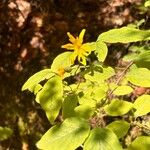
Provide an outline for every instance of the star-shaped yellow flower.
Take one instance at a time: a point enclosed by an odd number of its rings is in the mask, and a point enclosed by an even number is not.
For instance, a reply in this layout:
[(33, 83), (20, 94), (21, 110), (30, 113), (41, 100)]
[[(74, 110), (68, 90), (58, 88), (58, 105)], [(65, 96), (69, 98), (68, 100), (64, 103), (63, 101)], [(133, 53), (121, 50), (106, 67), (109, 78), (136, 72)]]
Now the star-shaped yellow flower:
[(72, 50), (74, 51), (71, 58), (71, 60), (73, 64), (76, 59), (77, 58), (79, 62), (83, 64), (84, 65), (86, 65), (86, 57), (91, 53), (91, 49), (89, 45), (89, 43), (87, 43), (83, 44), (83, 38), (86, 30), (84, 28), (79, 35), (80, 36), (75, 38), (72, 34), (71, 36), (70, 32), (67, 32), (67, 34), (69, 38), (69, 41), (72, 42), (61, 46), (61, 48), (66, 48), (64, 49)]

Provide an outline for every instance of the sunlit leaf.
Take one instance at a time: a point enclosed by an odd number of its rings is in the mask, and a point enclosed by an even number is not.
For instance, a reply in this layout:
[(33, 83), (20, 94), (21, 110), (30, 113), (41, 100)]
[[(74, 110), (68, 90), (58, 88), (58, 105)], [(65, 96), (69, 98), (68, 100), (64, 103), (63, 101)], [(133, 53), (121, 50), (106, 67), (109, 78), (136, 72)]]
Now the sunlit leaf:
[(74, 150), (78, 147), (84, 142), (88, 135), (90, 130), (90, 127), (87, 121), (83, 119), (74, 117), (75, 118), (69, 118), (64, 121), (61, 125), (57, 125), (48, 130), (43, 136), (37, 144), (37, 146), (39, 149), (46, 150)]
[(144, 5), (146, 7), (150, 7), (150, 0), (149, 0), (145, 2)]
[(132, 91), (133, 93), (133, 89), (129, 86), (119, 86), (114, 90), (113, 94), (118, 96), (122, 95), (126, 95), (131, 93)]
[(81, 117), (87, 119), (91, 117), (94, 113), (94, 108), (90, 107), (92, 106), (86, 105), (79, 105), (79, 106), (74, 109), (74, 110), (76, 114), (76, 116)]
[(104, 62), (106, 58), (108, 51), (107, 45), (103, 42), (99, 41), (97, 42), (96, 43), (96, 50), (95, 51), (97, 55), (98, 59), (100, 62)]
[(150, 148), (150, 137), (148, 136), (139, 136), (141, 137), (137, 137), (131, 144), (131, 146), (130, 144), (127, 150), (149, 150)]
[(37, 95), (40, 103), (42, 107), (45, 111), (48, 118), (51, 123), (53, 123), (59, 113), (60, 107), (61, 109), (62, 101), (63, 89), (62, 82), (61, 78), (58, 76), (54, 76), (53, 78), (49, 79), (43, 87), (43, 88), (40, 92), (39, 91)]
[(86, 150), (122, 150), (121, 146), (118, 140), (116, 135), (110, 130), (106, 128), (96, 128), (92, 130), (91, 131), (91, 132), (89, 136), (85, 142), (84, 145), (83, 149)]
[(137, 86), (146, 87), (150, 87), (150, 70), (149, 70), (145, 68), (139, 68), (135, 69), (132, 69), (127, 75), (127, 80), (131, 82), (133, 84)]
[(138, 116), (142, 116), (145, 115), (150, 112), (150, 95), (143, 95), (139, 97), (135, 100), (134, 105), (133, 105), (136, 110), (134, 114), (134, 115), (138, 117)]
[(120, 138), (124, 137), (127, 133), (130, 127), (130, 124), (128, 122), (120, 120), (116, 121), (115, 121), (107, 125), (106, 127), (113, 131), (117, 136), (119, 138)]
[(71, 66), (72, 65), (71, 58), (72, 52), (65, 52), (60, 54), (59, 54), (54, 60), (51, 66), (51, 70), (57, 73), (59, 69), (64, 68), (64, 69)]
[(43, 70), (38, 72), (29, 78), (25, 83), (22, 88), (22, 91), (27, 90), (27, 89), (32, 92), (34, 92), (35, 88), (36, 88), (37, 84), (46, 79), (48, 79), (52, 77), (53, 75), (54, 77), (54, 74), (51, 69), (45, 69)]
[(106, 67), (104, 68), (103, 68), (102, 72), (94, 71), (93, 74), (88, 73), (90, 74), (85, 74), (85, 79), (89, 80), (93, 82), (101, 83), (105, 81), (105, 80), (109, 78), (115, 74), (114, 69), (110, 67)]
[(12, 129), (5, 127), (1, 127), (0, 125), (0, 141), (5, 140), (11, 136), (13, 132)]
[(150, 40), (150, 30), (141, 30), (133, 28), (127, 27), (123, 27), (118, 29), (113, 29), (103, 33), (99, 35), (98, 40), (99, 41), (101, 41), (109, 43), (125, 43), (134, 42), (146, 40)]
[(133, 106), (132, 103), (128, 102), (123, 100), (113, 99), (110, 104), (105, 106), (104, 109), (108, 115), (113, 116), (120, 116), (126, 114), (132, 107)]

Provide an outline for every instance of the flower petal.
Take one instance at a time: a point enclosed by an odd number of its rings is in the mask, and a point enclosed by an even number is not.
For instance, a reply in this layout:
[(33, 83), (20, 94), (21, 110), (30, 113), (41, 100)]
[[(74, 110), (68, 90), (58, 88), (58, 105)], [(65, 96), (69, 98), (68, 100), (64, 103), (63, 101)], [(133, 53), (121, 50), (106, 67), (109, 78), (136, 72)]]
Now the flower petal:
[(83, 38), (86, 30), (84, 29), (80, 32), (79, 37), (79, 39), (82, 45), (83, 42)]
[(69, 36), (69, 41), (72, 43), (74, 43), (76, 40), (74, 36), (69, 33), (71, 32), (67, 32), (68, 38)]
[(64, 48), (70, 50), (74, 50), (74, 45), (69, 43), (68, 44), (62, 45), (61, 48)]

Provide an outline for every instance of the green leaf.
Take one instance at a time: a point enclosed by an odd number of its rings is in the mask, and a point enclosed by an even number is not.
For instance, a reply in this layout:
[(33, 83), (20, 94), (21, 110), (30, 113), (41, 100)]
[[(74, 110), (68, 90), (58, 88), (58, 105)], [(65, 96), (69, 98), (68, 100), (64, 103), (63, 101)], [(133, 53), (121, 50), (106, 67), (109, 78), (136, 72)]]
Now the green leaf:
[(106, 127), (113, 131), (117, 136), (119, 139), (125, 136), (127, 133), (130, 127), (130, 124), (128, 122), (120, 120), (116, 121), (115, 121), (107, 125)]
[(113, 99), (110, 104), (105, 106), (104, 109), (108, 115), (113, 116), (121, 116), (127, 113), (132, 107), (132, 103), (128, 102), (123, 100)]
[(106, 128), (96, 128), (92, 130), (91, 131), (91, 132), (89, 136), (85, 142), (83, 149), (86, 150), (122, 150), (121, 146), (118, 140), (116, 135), (110, 130)]
[(148, 136), (139, 136), (141, 137), (137, 137), (131, 144), (131, 146), (130, 144), (127, 150), (149, 150), (150, 148), (150, 137)]
[(94, 108), (90, 107), (92, 106), (86, 105), (79, 105), (79, 106), (74, 109), (74, 110), (76, 114), (76, 116), (81, 117), (87, 119), (91, 117), (94, 113)]
[(42, 107), (45, 111), (48, 118), (51, 123), (53, 123), (59, 113), (59, 111), (61, 107), (62, 103), (63, 87), (61, 77), (57, 76), (52, 77), (54, 78), (49, 79), (43, 87), (43, 88), (40, 92), (39, 91), (37, 95), (40, 103)]
[(103, 33), (99, 35), (98, 40), (99, 41), (101, 41), (109, 43), (119, 43), (117, 42), (124, 43), (135, 42), (139, 41), (148, 40), (150, 39), (150, 30), (141, 30), (133, 28), (127, 27), (123, 27), (119, 29), (113, 29)]
[(58, 71), (58, 70), (63, 68), (64, 69), (71, 66), (73, 64), (71, 62), (71, 58), (72, 52), (65, 52), (60, 54), (54, 59), (54, 60), (51, 66), (51, 70), (57, 73)]
[(150, 7), (150, 0), (149, 0), (145, 2), (144, 5), (146, 7)]
[(131, 82), (133, 84), (137, 86), (144, 87), (150, 87), (150, 70), (149, 70), (145, 68), (139, 68), (135, 69), (132, 69), (127, 75), (127, 80)]
[(100, 83), (105, 82), (105, 80), (109, 78), (115, 74), (114, 69), (110, 67), (106, 67), (104, 68), (103, 68), (102, 72), (94, 71), (93, 74), (89, 73), (90, 74), (85, 74), (85, 79), (93, 82)]
[(22, 88), (22, 91), (27, 90), (27, 89), (32, 92), (34, 92), (35, 89), (38, 83), (46, 79), (48, 79), (52, 77), (53, 75), (54, 77), (54, 74), (51, 69), (45, 69), (43, 70), (38, 72), (29, 78), (25, 83)]
[(105, 91), (99, 87), (94, 87), (92, 94), (93, 99), (94, 99), (98, 102), (102, 100), (106, 95), (106, 91)]
[(70, 94), (72, 95), (68, 95), (64, 100), (62, 107), (62, 114), (63, 118), (67, 118), (75, 116), (75, 111), (74, 110), (77, 105), (78, 101), (78, 98), (76, 94)]
[(46, 150), (74, 150), (78, 147), (84, 142), (88, 135), (90, 130), (90, 127), (87, 121), (83, 119), (74, 117), (75, 118), (67, 118), (61, 125), (57, 125), (48, 130), (43, 136), (37, 144), (37, 146), (39, 149)]
[(150, 50), (148, 50), (143, 52), (139, 54), (138, 53), (138, 57), (135, 57), (134, 61), (138, 67), (141, 67), (150, 69)]
[(41, 84), (37, 84), (35, 87), (34, 92), (35, 95), (42, 89), (42, 85)]
[(138, 116), (142, 116), (145, 115), (150, 112), (150, 95), (143, 95), (139, 97), (135, 100), (135, 101), (133, 106), (136, 110), (134, 114), (134, 115), (138, 117)]
[(96, 42), (96, 50), (95, 51), (97, 55), (98, 59), (100, 62), (104, 62), (108, 53), (108, 49), (106, 44), (103, 42), (100, 41)]
[(0, 141), (8, 139), (12, 134), (13, 133), (12, 129), (5, 127), (1, 127), (0, 125)]
[(133, 89), (129, 86), (119, 86), (114, 90), (113, 94), (118, 96), (122, 95), (126, 95), (131, 93), (132, 91), (133, 93)]

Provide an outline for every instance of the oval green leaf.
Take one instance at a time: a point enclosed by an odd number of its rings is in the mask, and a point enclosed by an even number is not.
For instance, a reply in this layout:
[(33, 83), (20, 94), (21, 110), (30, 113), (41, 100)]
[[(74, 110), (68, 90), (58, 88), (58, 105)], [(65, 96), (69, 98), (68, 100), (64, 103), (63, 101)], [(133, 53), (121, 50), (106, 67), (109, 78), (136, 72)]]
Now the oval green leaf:
[(113, 99), (110, 104), (105, 106), (104, 109), (107, 114), (111, 116), (121, 116), (125, 114), (132, 108), (133, 104), (129, 102), (123, 100)]
[(83, 119), (74, 117), (75, 118), (67, 118), (61, 125), (57, 125), (48, 130), (43, 136), (37, 144), (37, 146), (39, 149), (46, 150), (74, 150), (78, 147), (84, 142), (88, 135), (90, 131), (90, 127), (87, 121)]
[(67, 96), (64, 100), (62, 106), (62, 114), (63, 118), (67, 118), (75, 116), (75, 111), (74, 110), (76, 106), (77, 108), (78, 98), (76, 94), (71, 94)]
[(92, 106), (86, 105), (79, 105), (79, 106), (74, 109), (74, 110), (76, 114), (76, 116), (81, 117), (87, 119), (89, 119), (94, 113), (94, 108), (90, 107)]
[(100, 62), (104, 62), (108, 53), (108, 49), (106, 44), (103, 42), (100, 41), (96, 42), (96, 48), (95, 52), (97, 55), (98, 59)]
[(133, 106), (136, 110), (134, 114), (136, 117), (145, 115), (150, 112), (150, 95), (143, 95), (139, 97), (135, 100), (135, 101), (133, 105)]
[(127, 74), (127, 80), (133, 84), (137, 86), (144, 87), (150, 87), (150, 70), (149, 70), (145, 68), (138, 68), (136, 69), (137, 68), (133, 69)]
[(117, 136), (119, 139), (125, 136), (127, 133), (130, 127), (130, 124), (128, 122), (120, 120), (116, 121), (115, 121), (107, 125), (106, 127), (113, 131)]
[(48, 80), (43, 87), (43, 89), (39, 92), (38, 92), (37, 96), (40, 104), (45, 111), (48, 119), (51, 123), (53, 123), (59, 113), (59, 111), (61, 107), (62, 103), (63, 87), (61, 77), (57, 76), (54, 76), (54, 77)]
[(54, 59), (54, 60), (51, 66), (51, 70), (57, 73), (58, 71), (58, 70), (63, 68), (64, 69), (71, 66), (73, 64), (71, 62), (71, 58), (72, 52), (65, 52), (60, 54)]
[(150, 148), (150, 137), (148, 136), (139, 136), (141, 137), (137, 137), (131, 144), (128, 148), (127, 150), (149, 150)]
[(146, 40), (150, 40), (150, 30), (141, 30), (133, 28), (127, 27), (123, 27), (119, 29), (113, 29), (103, 33), (99, 35), (98, 40), (99, 41), (101, 41), (109, 43), (125, 43), (134, 42)]
[(27, 90), (27, 89), (32, 92), (34, 92), (35, 88), (36, 88), (37, 84), (46, 79), (50, 79), (53, 75), (54, 77), (54, 74), (51, 69), (45, 69), (43, 70), (38, 72), (29, 78), (25, 83), (22, 88), (22, 91)]
[(119, 86), (114, 90), (113, 94), (118, 96), (130, 94), (132, 91), (133, 93), (133, 89), (129, 86)]
[(84, 145), (83, 150), (122, 150), (121, 146), (117, 137), (112, 131), (106, 128), (96, 128), (92, 130), (91, 131), (91, 132), (89, 136), (85, 142)]

